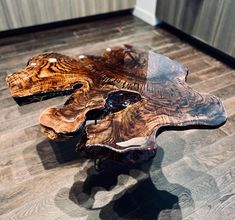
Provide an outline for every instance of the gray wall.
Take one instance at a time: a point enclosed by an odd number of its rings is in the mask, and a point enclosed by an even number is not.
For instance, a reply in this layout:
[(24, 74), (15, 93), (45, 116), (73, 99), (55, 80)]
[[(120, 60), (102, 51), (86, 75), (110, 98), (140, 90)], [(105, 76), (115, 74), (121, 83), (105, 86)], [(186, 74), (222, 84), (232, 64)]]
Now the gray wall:
[(0, 0), (0, 31), (30, 26), (69, 19), (82, 17), (92, 15), (115, 11), (122, 10), (134, 7), (135, 0)]
[(174, 26), (179, 29), (212, 46), (234, 57), (235, 57), (235, 0), (158, 0), (157, 5), (157, 17), (169, 24)]

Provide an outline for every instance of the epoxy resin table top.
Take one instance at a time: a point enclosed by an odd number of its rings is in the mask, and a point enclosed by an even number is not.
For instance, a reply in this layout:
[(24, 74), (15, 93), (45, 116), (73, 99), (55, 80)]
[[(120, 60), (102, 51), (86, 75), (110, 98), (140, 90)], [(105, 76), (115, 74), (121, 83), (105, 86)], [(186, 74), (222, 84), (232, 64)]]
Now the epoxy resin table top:
[(45, 134), (52, 139), (65, 139), (79, 137), (77, 148), (81, 153), (90, 158), (107, 158), (133, 161), (146, 160), (155, 155), (157, 133), (161, 127), (198, 125), (217, 126), (226, 121), (226, 113), (220, 100), (212, 95), (199, 93), (191, 88), (185, 82), (188, 70), (175, 61), (171, 60), (165, 56), (153, 52), (135, 48), (129, 44), (120, 47), (106, 48), (100, 56), (84, 55), (74, 58), (56, 53), (41, 54), (30, 59), (25, 68), (8, 76), (7, 81), (13, 97), (19, 105), (26, 104), (60, 95), (72, 94), (61, 108), (48, 108), (42, 112), (39, 121)]

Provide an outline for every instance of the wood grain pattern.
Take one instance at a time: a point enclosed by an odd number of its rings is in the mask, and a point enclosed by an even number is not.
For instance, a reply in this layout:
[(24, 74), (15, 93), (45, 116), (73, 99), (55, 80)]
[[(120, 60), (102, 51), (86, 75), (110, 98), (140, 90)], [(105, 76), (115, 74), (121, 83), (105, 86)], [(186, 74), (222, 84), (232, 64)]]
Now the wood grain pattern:
[[(132, 161), (147, 160), (155, 155), (155, 141), (158, 131), (161, 127), (199, 125), (217, 126), (225, 122), (227, 116), (220, 100), (212, 95), (198, 93), (186, 84), (187, 69), (176, 62), (162, 55), (153, 52), (135, 48), (129, 45), (118, 47), (108, 48), (102, 52), (100, 56), (80, 55), (78, 59), (68, 57), (60, 54), (52, 53), (39, 55), (29, 60), (25, 68), (8, 76), (7, 81), (13, 97), (18, 104), (25, 104), (53, 97), (59, 95), (73, 93), (62, 108), (49, 108), (42, 112), (39, 121), (43, 128), (43, 132), (51, 139), (65, 138), (81, 136), (77, 146), (80, 153), (90, 158), (111, 158), (117, 160), (125, 160)], [(99, 120), (98, 123), (86, 125), (88, 120)]]

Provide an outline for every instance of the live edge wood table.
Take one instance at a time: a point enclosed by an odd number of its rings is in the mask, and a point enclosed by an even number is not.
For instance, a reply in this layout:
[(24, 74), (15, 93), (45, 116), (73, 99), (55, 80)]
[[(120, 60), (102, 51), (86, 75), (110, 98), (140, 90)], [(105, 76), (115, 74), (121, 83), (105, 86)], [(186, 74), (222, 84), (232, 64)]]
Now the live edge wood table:
[[(108, 158), (120, 161), (130, 161), (134, 162), (151, 159), (156, 154), (156, 146), (155, 141), (160, 128), (195, 125), (218, 126), (226, 121), (226, 115), (223, 105), (217, 97), (207, 94), (202, 94), (194, 90), (186, 84), (187, 69), (176, 62), (162, 55), (153, 52), (135, 48), (130, 45), (105, 49), (100, 56), (80, 55), (77, 59), (55, 53), (41, 54), (30, 59), (25, 68), (8, 76), (7, 81), (13, 97), (18, 104), (22, 105), (50, 98), (55, 96), (72, 94), (64, 104), (62, 108), (49, 108), (43, 111), (39, 119), (43, 132), (51, 139), (66, 139), (78, 137), (77, 150), (86, 157), (97, 159)], [(90, 119), (94, 123), (87, 123)]]

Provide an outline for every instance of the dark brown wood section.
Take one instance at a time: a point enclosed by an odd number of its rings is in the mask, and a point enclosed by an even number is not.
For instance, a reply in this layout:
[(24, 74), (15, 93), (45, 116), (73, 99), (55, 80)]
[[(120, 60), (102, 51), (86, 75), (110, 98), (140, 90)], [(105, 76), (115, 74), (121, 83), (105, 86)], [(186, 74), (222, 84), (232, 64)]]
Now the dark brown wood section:
[[(216, 59), (159, 27), (152, 27), (137, 19), (132, 16), (125, 16), (79, 24), (55, 29), (10, 37), (0, 39), (0, 198), (0, 219), (86, 219), (90, 220), (99, 219), (173, 219), (185, 220), (234, 218), (235, 156), (235, 70)], [(193, 129), (182, 131), (166, 131), (159, 135), (157, 141), (157, 155), (152, 160), (152, 164), (135, 165), (128, 168), (119, 164), (107, 163), (104, 172), (97, 174), (93, 167), (93, 161), (83, 159), (74, 153), (74, 143), (60, 142), (51, 142), (41, 133), (38, 118), (45, 109), (53, 106), (59, 109), (69, 97), (61, 96), (19, 107), (13, 100), (5, 79), (7, 75), (18, 70), (24, 66), (29, 58), (39, 54), (52, 51), (78, 58), (80, 54), (92, 54), (99, 55), (101, 49), (105, 48), (109, 45), (118, 45), (127, 43), (131, 44), (163, 54), (185, 66), (190, 70), (187, 79), (187, 84), (194, 89), (201, 93), (210, 93), (220, 98), (224, 105), (228, 116), (227, 122), (217, 129)]]
[[(186, 84), (187, 69), (169, 58), (151, 51), (141, 50), (129, 45), (107, 48), (101, 52), (101, 56), (79, 55), (78, 60), (56, 53), (52, 53), (35, 56), (29, 60), (25, 68), (8, 76), (7, 81), (13, 97), (19, 104), (42, 100), (55, 95), (73, 93), (62, 108), (49, 108), (41, 114), (39, 121), (48, 137), (52, 139), (56, 138), (81, 136), (77, 146), (78, 151), (90, 158), (109, 158), (120, 160), (127, 159), (131, 161), (146, 160), (154, 156), (156, 146), (155, 141), (158, 131), (161, 127), (199, 125), (218, 126), (225, 122), (226, 114), (221, 101), (213, 95), (201, 94), (194, 90)], [(86, 126), (87, 120), (101, 120), (97, 123)]]

